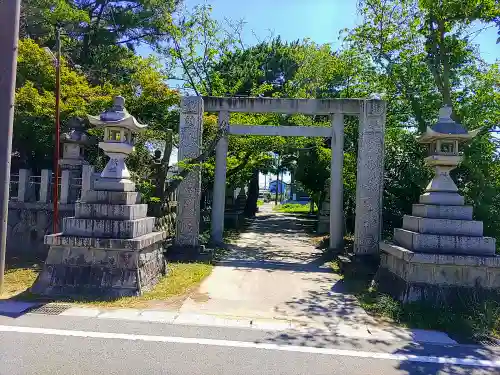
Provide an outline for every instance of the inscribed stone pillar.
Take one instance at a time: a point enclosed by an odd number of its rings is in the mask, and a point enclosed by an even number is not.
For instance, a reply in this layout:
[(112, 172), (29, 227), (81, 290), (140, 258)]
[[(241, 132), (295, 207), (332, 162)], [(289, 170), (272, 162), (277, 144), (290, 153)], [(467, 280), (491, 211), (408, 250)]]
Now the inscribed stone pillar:
[[(200, 206), (201, 186), (201, 171), (199, 167), (195, 167), (184, 179), (179, 186), (178, 202), (176, 224), (176, 234), (175, 245), (182, 247), (199, 247), (199, 239)], [(178, 158), (179, 162), (187, 159), (196, 157), (200, 155), (202, 143), (203, 117), (203, 98), (198, 96), (182, 97), (181, 106), (179, 136), (180, 140)]]
[[(226, 135), (218, 141), (216, 152), (216, 158), (215, 173), (212, 208), (211, 233), (211, 238), (213, 242), (219, 243), (223, 241), (224, 223), (224, 213), (226, 185), (227, 154), (228, 148), (228, 139)], [(220, 129), (225, 128), (229, 125), (229, 112), (225, 111), (220, 111), (218, 119), (218, 125)]]
[(382, 227), (382, 204), (384, 161), (384, 131), (385, 125), (386, 103), (381, 100), (364, 100), (361, 105), (358, 144), (357, 174), (356, 195), (355, 228), (354, 251), (355, 255), (365, 255), (378, 253), (380, 236)]

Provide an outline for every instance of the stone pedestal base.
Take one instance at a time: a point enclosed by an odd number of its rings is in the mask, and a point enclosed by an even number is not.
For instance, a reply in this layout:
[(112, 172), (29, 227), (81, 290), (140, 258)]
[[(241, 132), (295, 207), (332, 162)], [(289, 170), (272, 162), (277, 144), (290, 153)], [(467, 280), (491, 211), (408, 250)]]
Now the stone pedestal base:
[[(163, 253), (162, 241), (164, 236), (163, 232), (155, 232), (132, 240), (100, 239), (65, 236), (58, 234), (46, 236), (45, 244), (50, 244), (49, 252), (42, 271), (31, 289), (33, 293), (49, 296), (88, 296), (111, 297), (134, 296), (139, 295), (151, 289), (166, 272), (166, 264)], [(90, 248), (85, 245), (95, 245)]]
[(204, 245), (196, 246), (182, 246), (174, 244), (169, 247), (166, 253), (169, 262), (198, 263), (211, 263), (213, 259), (213, 253), (211, 249), (206, 249)]
[(375, 279), (381, 292), (386, 293), (398, 300), (404, 302), (409, 302), (423, 300), (430, 303), (453, 303), (459, 299), (463, 299), (467, 295), (473, 295), (479, 298), (483, 296), (499, 296), (497, 291), (500, 287), (500, 256), (487, 256), (417, 253), (393, 244), (380, 242), (381, 258), (380, 266)]
[(94, 182), (94, 189), (100, 191), (106, 191), (127, 192), (135, 192), (135, 184), (129, 180), (124, 179), (120, 179), (106, 178), (101, 177), (101, 178)]
[(240, 210), (242, 211), (226, 211), (224, 214), (224, 226), (227, 228), (236, 229), (234, 228), (239, 228), (243, 225), (245, 217), (244, 212), (244, 211)]

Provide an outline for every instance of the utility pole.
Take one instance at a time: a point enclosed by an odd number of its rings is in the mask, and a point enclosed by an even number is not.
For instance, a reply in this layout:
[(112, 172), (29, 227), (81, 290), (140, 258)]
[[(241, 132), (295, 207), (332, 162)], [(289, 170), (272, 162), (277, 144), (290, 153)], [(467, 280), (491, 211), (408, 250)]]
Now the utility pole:
[(58, 233), (59, 211), (58, 203), (59, 195), (59, 172), (60, 168), (59, 164), (60, 156), (60, 80), (61, 66), (60, 61), (61, 55), (60, 28), (58, 24), (56, 27), (56, 52), (55, 67), (56, 71), (55, 98), (55, 142), (54, 165), (53, 195), (53, 233)]
[(20, 7), (20, 0), (2, 0), (0, 3), (0, 49), (2, 53), (0, 60), (0, 180), (0, 294), (3, 288), (5, 268), (6, 246), (8, 211), (8, 207), (10, 184), (10, 174), (14, 112), (15, 86), (17, 61), (19, 29)]

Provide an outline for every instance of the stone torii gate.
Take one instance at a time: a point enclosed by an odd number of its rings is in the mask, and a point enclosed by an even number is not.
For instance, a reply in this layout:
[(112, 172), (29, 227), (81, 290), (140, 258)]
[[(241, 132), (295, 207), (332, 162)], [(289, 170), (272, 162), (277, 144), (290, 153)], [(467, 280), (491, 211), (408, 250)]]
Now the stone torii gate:
[[(229, 134), (240, 135), (332, 137), (331, 156), (330, 215), (330, 248), (338, 248), (342, 247), (343, 231), (343, 180), (342, 176), (344, 133), (344, 115), (359, 116), (359, 125), (355, 222), (354, 253), (360, 255), (378, 253), (381, 228), (384, 158), (384, 136), (386, 105), (385, 101), (374, 99), (286, 99), (262, 98), (231, 98), (188, 96), (181, 99), (179, 160), (196, 157), (201, 153), (204, 112), (218, 112), (218, 127), (229, 127)], [(175, 243), (176, 247), (199, 248), (199, 231), (201, 180), (201, 171), (197, 169), (192, 171), (179, 186), (176, 236)], [(230, 112), (299, 114), (310, 115), (328, 115), (332, 118), (330, 127), (229, 125), (229, 116)], [(224, 228), (224, 212), (228, 137), (226, 136), (218, 141), (216, 152), (216, 164), (212, 211), (211, 236), (214, 241), (221, 242)]]

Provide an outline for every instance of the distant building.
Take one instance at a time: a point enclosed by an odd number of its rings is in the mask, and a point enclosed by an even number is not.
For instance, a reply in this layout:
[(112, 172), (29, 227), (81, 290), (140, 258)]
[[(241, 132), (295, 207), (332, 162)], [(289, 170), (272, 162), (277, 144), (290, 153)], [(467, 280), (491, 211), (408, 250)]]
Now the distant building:
[(275, 194), (278, 187), (278, 194), (282, 194), (286, 192), (288, 190), (286, 186), (290, 185), (282, 181), (279, 181), (279, 186), (277, 180), (273, 180), (275, 181), (270, 181), (268, 185), (268, 189), (270, 193), (274, 193)]

